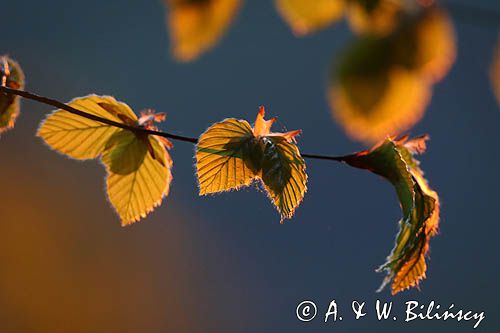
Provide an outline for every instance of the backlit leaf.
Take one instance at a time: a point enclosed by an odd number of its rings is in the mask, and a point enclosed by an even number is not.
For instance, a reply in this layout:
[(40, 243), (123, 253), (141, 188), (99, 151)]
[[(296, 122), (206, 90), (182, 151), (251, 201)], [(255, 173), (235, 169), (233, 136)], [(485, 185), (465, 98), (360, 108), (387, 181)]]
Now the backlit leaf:
[(215, 193), (232, 189), (237, 189), (242, 186), (248, 186), (257, 175), (258, 171), (258, 165), (252, 165), (254, 141), (255, 139), (250, 126), (246, 120), (227, 119), (213, 125), (204, 133), (200, 137), (197, 147), (196, 157), (197, 161), (197, 172), (199, 184), (200, 195)]
[[(109, 125), (74, 114), (64, 110), (56, 110), (45, 119), (37, 133), (50, 147), (59, 152), (76, 159), (93, 159), (101, 157), (107, 172), (107, 191), (109, 199), (122, 221), (122, 226), (138, 221), (159, 205), (168, 193), (172, 177), (171, 173), (172, 161), (166, 149), (172, 146), (167, 139), (139, 133)], [(117, 102), (113, 97), (90, 95), (85, 97), (74, 99), (68, 105), (86, 113), (127, 125), (155, 130), (154, 122), (164, 121), (165, 114), (156, 114), (149, 110), (142, 112), (139, 119), (126, 103)]]
[(387, 139), (370, 150), (363, 151), (354, 155), (350, 155), (345, 161), (350, 165), (359, 168), (366, 169), (387, 179), (395, 187), (403, 212), (403, 220), (409, 223), (411, 214), (414, 208), (415, 197), (414, 190), (414, 182), (408, 166), (394, 141), (390, 139)]
[[(38, 131), (37, 135), (45, 140), (50, 147), (64, 154), (76, 159), (92, 159), (98, 157), (104, 150), (106, 144), (111, 137), (120, 130), (119, 128), (73, 114), (63, 110), (56, 110), (45, 119)], [(137, 124), (137, 117), (134, 113), (126, 104), (116, 101), (113, 97), (105, 96), (91, 95), (74, 99), (67, 104), (74, 108), (88, 113), (97, 116), (118, 122), (133, 125)]]
[(164, 0), (167, 7), (167, 23), (170, 36), (171, 47), (172, 53), (175, 59), (181, 61), (192, 61), (214, 46), (226, 31), (237, 13), (242, 4), (242, 0)]
[(305, 163), (296, 145), (288, 141), (285, 137), (278, 136), (261, 137), (261, 145), (263, 145), (263, 153), (261, 177), (266, 190), (271, 199), (283, 218), (290, 218), (293, 216), (295, 209), (301, 202), (306, 192), (307, 175), (305, 169)]
[(400, 232), (396, 240), (396, 244), (387, 261), (380, 269), (387, 271), (387, 276), (381, 287), (382, 288), (392, 280), (391, 292), (394, 294), (411, 287), (418, 286), (419, 282), (425, 278), (426, 268), (425, 258), (429, 248), (429, 241), (431, 237), (437, 234), (439, 219), (439, 200), (436, 192), (429, 189), (425, 180), (421, 177), (415, 174), (416, 187), (415, 185), (416, 205), (412, 218), (411, 226), (400, 224)]
[[(18, 63), (6, 56), (0, 56), (0, 85), (15, 89), (24, 89), (24, 82), (25, 80), (23, 71)], [(20, 111), (20, 97), (13, 95), (0, 93), (0, 134), (13, 127)]]
[(167, 196), (172, 178), (171, 172), (172, 162), (165, 148), (155, 136), (137, 135), (127, 130), (121, 130), (110, 138), (106, 145), (106, 149), (102, 156), (102, 160), (108, 173), (107, 180), (107, 190), (110, 201), (122, 220), (122, 225), (126, 225), (140, 220), (161, 204), (163, 197)]
[(317, 0), (313, 1), (305, 0), (274, 0), (278, 11), (283, 18), (289, 25), (295, 34), (300, 36), (312, 33), (318, 30), (322, 29), (341, 18), (344, 12), (345, 2), (344, 0)]
[(351, 0), (348, 7), (347, 16), (349, 23), (353, 31), (359, 34), (386, 35), (394, 30), (397, 25), (398, 25), (402, 7), (401, 0)]
[(380, 267), (379, 271), (386, 271), (387, 275), (379, 290), (383, 289), (385, 285), (392, 283), (391, 290), (393, 294), (418, 285), (421, 280), (425, 278), (427, 266), (425, 261), (428, 251), (430, 238), (437, 234), (439, 221), (439, 199), (437, 193), (431, 189), (423, 177), (423, 173), (419, 166), (419, 162), (414, 158), (414, 154), (425, 152), (425, 141), (429, 138), (425, 136), (408, 141), (406, 137), (397, 140), (388, 139), (370, 150), (347, 156), (345, 161), (352, 166), (369, 170), (384, 177), (395, 186), (403, 211), (403, 218), (399, 223), (400, 229), (395, 241), (395, 245), (385, 264)]
[(260, 180), (269, 197), (280, 213), (283, 219), (292, 217), (296, 208), (302, 200), (306, 192), (307, 175), (305, 171), (305, 163), (294, 141), (294, 137), (301, 131), (294, 131), (286, 133), (274, 133), (269, 130), (276, 119), (264, 120), (264, 108), (261, 107), (253, 129), (246, 120), (227, 119), (213, 125), (206, 130), (200, 137), (196, 149), (197, 173), (200, 190), (200, 195), (215, 193), (231, 190), (236, 190), (243, 186), (248, 186), (255, 180)]

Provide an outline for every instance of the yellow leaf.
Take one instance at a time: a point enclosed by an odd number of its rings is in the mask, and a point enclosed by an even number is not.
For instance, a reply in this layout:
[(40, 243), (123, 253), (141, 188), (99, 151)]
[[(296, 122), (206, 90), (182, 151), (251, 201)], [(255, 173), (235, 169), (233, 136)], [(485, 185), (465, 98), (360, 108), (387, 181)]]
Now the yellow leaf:
[[(0, 85), (15, 89), (24, 89), (24, 83), (25, 79), (23, 71), (18, 63), (6, 56), (0, 56)], [(0, 134), (13, 127), (20, 111), (20, 97), (18, 96), (0, 93)]]
[(380, 141), (387, 136), (399, 133), (407, 130), (420, 120), (423, 115), (431, 95), (430, 85), (418, 73), (399, 67), (395, 67), (378, 72), (367, 72), (363, 74), (349, 75), (337, 81), (331, 82), (328, 95), (333, 115), (351, 137), (370, 144)]
[[(56, 110), (45, 119), (37, 132), (37, 136), (43, 138), (50, 147), (73, 158), (81, 160), (96, 158), (102, 153), (107, 142), (112, 136), (120, 130), (119, 128), (73, 114), (63, 110)], [(137, 125), (137, 118), (133, 111), (125, 104), (117, 101), (113, 97), (107, 96), (90, 95), (85, 97), (77, 98), (68, 103), (69, 106), (87, 113), (114, 121), (131, 125)]]
[(343, 14), (345, 5), (345, 0), (316, 0), (312, 1), (308, 0), (274, 0), (278, 11), (283, 18), (289, 25), (295, 34), (299, 36), (309, 34), (324, 28), (341, 18)]
[(347, 11), (347, 18), (352, 30), (358, 34), (368, 34), (381, 36), (386, 35), (394, 30), (399, 22), (402, 6), (400, 0), (372, 0), (368, 1), (364, 0), (357, 0), (353, 1), (350, 1)]
[(196, 152), (197, 166), (197, 173), (199, 185), (200, 195), (204, 195), (233, 189), (237, 189), (242, 186), (248, 186), (256, 176), (257, 168), (256, 166), (251, 165), (251, 151), (253, 136), (252, 129), (246, 120), (226, 119), (224, 121), (214, 124), (201, 135), (198, 143)]
[[(123, 225), (131, 224), (143, 218), (162, 202), (163, 197), (167, 196), (172, 178), (171, 172), (172, 162), (166, 148), (173, 146), (166, 138), (136, 133), (77, 115), (63, 110), (57, 110), (48, 116), (42, 124), (37, 134), (52, 148), (75, 159), (92, 159), (101, 157), (107, 172), (107, 191), (109, 199), (121, 219)], [(165, 114), (155, 114), (150, 110), (142, 111), (140, 120), (127, 104), (116, 101), (113, 97), (90, 95), (85, 97), (74, 99), (67, 105), (90, 114), (120, 123), (152, 130), (157, 130), (153, 123), (165, 120)]]
[(102, 159), (107, 171), (107, 190), (110, 201), (120, 217), (123, 225), (131, 224), (143, 218), (162, 202), (163, 197), (167, 196), (172, 178), (171, 172), (172, 162), (165, 148), (155, 136), (138, 135), (126, 130), (120, 130), (111, 137), (107, 144)]
[(196, 151), (198, 181), (201, 195), (237, 189), (243, 186), (248, 186), (256, 179), (261, 180), (270, 198), (280, 213), (283, 219), (292, 217), (296, 208), (305, 196), (307, 177), (305, 170), (305, 163), (298, 149), (294, 143), (294, 137), (301, 131), (294, 131), (286, 133), (271, 133), (270, 128), (274, 120), (264, 120), (264, 108), (261, 107), (253, 129), (246, 120), (228, 119), (210, 126), (199, 138)]
[(170, 36), (172, 53), (176, 60), (188, 62), (195, 59), (215, 45), (228, 28), (242, 4), (242, 0), (164, 0), (167, 7), (167, 23)]

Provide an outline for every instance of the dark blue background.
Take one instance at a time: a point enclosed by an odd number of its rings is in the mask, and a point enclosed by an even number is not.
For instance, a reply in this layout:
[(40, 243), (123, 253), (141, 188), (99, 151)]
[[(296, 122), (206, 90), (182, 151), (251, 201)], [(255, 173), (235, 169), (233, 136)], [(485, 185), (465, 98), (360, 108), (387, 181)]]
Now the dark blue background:
[[(169, 198), (146, 221), (123, 229), (105, 199), (102, 167), (93, 162), (77, 163), (49, 151), (33, 133), (49, 107), (25, 101), (17, 128), (0, 139), (0, 172), (7, 176), (7, 165), (15, 165), (2, 189), (2, 203), (12, 194), (17, 202), (27, 198), (31, 184), (38, 184), (42, 190), (33, 195), (33, 201), (48, 200), (41, 208), (51, 213), (49, 222), (15, 220), (2, 217), (8, 206), (0, 207), (0, 224), (32, 224), (51, 233), (76, 223), (71, 232), (58, 236), (88, 255), (83, 259), (66, 248), (69, 266), (54, 265), (57, 275), (87, 260), (86, 270), (99, 270), (92, 265), (112, 249), (122, 270), (127, 289), (114, 279), (95, 285), (80, 279), (73, 285), (82, 295), (67, 294), (76, 305), (77, 319), (92, 324), (93, 332), (114, 331), (298, 332), (313, 331), (357, 332), (420, 332), (424, 329), (443, 332), (471, 332), (471, 322), (402, 322), (404, 301), (417, 300), (485, 312), (486, 318), (477, 331), (494, 332), (500, 327), (500, 269), (498, 263), (500, 224), (498, 214), (500, 109), (491, 91), (488, 72), (498, 38), (499, 21), (471, 18), (472, 12), (451, 10), (458, 38), (458, 58), (449, 75), (435, 87), (432, 101), (423, 120), (411, 132), (415, 134), (430, 133), (432, 140), (422, 162), (427, 177), (442, 199), (441, 234), (432, 240), (427, 278), (418, 289), (391, 296), (389, 292), (375, 293), (384, 275), (373, 272), (391, 250), (401, 212), (393, 188), (383, 180), (368, 173), (326, 161), (308, 160), (309, 190), (295, 217), (283, 225), (265, 195), (253, 189), (205, 198), (198, 197), (194, 172), (193, 145), (176, 141), (172, 154), (174, 161), (174, 181)], [(173, 133), (196, 136), (212, 123), (229, 116), (253, 120), (260, 105), (265, 105), (269, 116), (280, 116), (276, 129), (303, 129), (298, 145), (303, 152), (341, 154), (364, 148), (349, 139), (330, 116), (325, 96), (328, 68), (333, 58), (353, 36), (344, 22), (307, 38), (296, 39), (276, 12), (271, 1), (247, 1), (237, 20), (218, 46), (193, 63), (180, 65), (170, 59), (163, 4), (159, 1), (4, 1), (1, 6), (0, 53), (8, 53), (21, 63), (27, 75), (27, 89), (63, 101), (90, 93), (113, 95), (137, 110), (150, 107), (169, 114), (161, 128)], [(377, 323), (373, 311), (357, 322), (346, 312), (342, 322), (324, 324), (319, 317), (307, 325), (295, 319), (295, 306), (304, 299), (314, 299), (323, 313), (331, 299), (335, 299), (345, 313), (352, 299), (365, 300), (370, 311), (376, 298), (394, 302), (401, 320)], [(29, 302), (41, 297), (34, 288), (21, 305), (0, 296), (0, 331), (42, 332), (46, 326), (53, 331), (79, 331), (72, 321), (54, 314), (47, 326), (29, 325), (40, 317)], [(120, 303), (114, 308), (112, 296), (103, 292), (110, 306), (101, 313), (91, 312), (99, 300), (85, 300), (85, 294), (95, 288), (115, 290)], [(142, 303), (136, 302), (145, 285), (134, 280), (139, 269), (152, 283), (147, 285), (148, 298)], [(461, 2), (485, 8), (499, 7), (493, 0)], [(121, 251), (138, 252), (132, 261), (120, 255)], [(60, 300), (46, 299), (47, 304), (64, 308)], [(0, 275), (16, 267), (1, 265)], [(49, 280), (48, 285), (57, 290), (57, 281)], [(70, 206), (74, 215), (64, 213)], [(141, 316), (139, 324), (132, 317)]]

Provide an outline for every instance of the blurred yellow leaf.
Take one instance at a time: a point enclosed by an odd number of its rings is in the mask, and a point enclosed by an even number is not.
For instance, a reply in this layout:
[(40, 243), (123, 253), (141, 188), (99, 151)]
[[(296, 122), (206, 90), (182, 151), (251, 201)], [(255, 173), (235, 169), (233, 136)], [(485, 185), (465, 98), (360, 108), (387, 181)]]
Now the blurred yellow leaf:
[(197, 173), (200, 190), (200, 195), (204, 195), (241, 188), (243, 186), (249, 186), (253, 180), (261, 180), (270, 198), (280, 213), (283, 219), (292, 217), (296, 208), (304, 197), (306, 190), (307, 175), (305, 171), (305, 163), (297, 147), (294, 143), (294, 137), (301, 131), (294, 131), (286, 133), (274, 133), (269, 130), (276, 119), (264, 120), (264, 108), (261, 107), (253, 129), (246, 120), (227, 119), (213, 125), (206, 130), (200, 137), (196, 149)]
[(167, 196), (172, 178), (171, 172), (172, 162), (165, 148), (155, 136), (138, 135), (126, 130), (121, 130), (110, 138), (106, 145), (106, 149), (102, 156), (102, 160), (108, 173), (107, 182), (107, 190), (110, 201), (122, 220), (122, 225), (126, 225), (140, 220), (161, 204), (163, 197)]
[(369, 34), (382, 36), (392, 32), (395, 28), (398, 25), (401, 13), (402, 5), (400, 0), (354, 0), (349, 2), (347, 13), (348, 21), (353, 31), (358, 34)]
[(324, 28), (341, 18), (344, 12), (345, 0), (316, 0), (312, 1), (308, 0), (274, 0), (278, 11), (283, 18), (289, 25), (295, 34), (299, 36), (309, 34)]
[(417, 53), (417, 63), (422, 73), (434, 82), (440, 81), (447, 74), (455, 60), (456, 56), (456, 40), (453, 25), (449, 16), (445, 11), (437, 7), (433, 7), (432, 9), (424, 13), (424, 16), (417, 26), (418, 33), (417, 35), (419, 47)]
[(493, 62), (490, 69), (490, 77), (492, 85), (493, 91), (497, 99), (499, 104), (500, 104), (500, 38), (499, 40), (499, 44), (495, 53), (494, 56)]
[[(0, 56), (0, 85), (10, 88), (17, 89), (24, 89), (24, 83), (25, 79), (23, 71), (18, 63), (6, 56)], [(13, 127), (20, 111), (20, 97), (13, 95), (4, 94), (0, 93), (0, 134)]]
[[(111, 203), (121, 218), (123, 226), (137, 221), (144, 217), (160, 204), (164, 196), (168, 194), (169, 186), (172, 179), (171, 171), (172, 163), (166, 149), (171, 147), (171, 143), (167, 139), (136, 133), (70, 113), (64, 110), (56, 110), (45, 119), (37, 133), (50, 147), (59, 152), (76, 159), (92, 159), (101, 157), (108, 173), (107, 182), (107, 191)], [(116, 101), (113, 97), (90, 95), (72, 100), (68, 105), (74, 108), (99, 117), (132, 126), (138, 126), (148, 129), (156, 129), (153, 123), (161, 121), (165, 118), (164, 114), (156, 114), (150, 111), (142, 112), (139, 119), (127, 104)]]
[(167, 23), (170, 36), (171, 48), (174, 58), (177, 60), (186, 62), (194, 60), (206, 51), (213, 47), (223, 35), (237, 14), (238, 10), (241, 6), (243, 0), (164, 0), (167, 7)]
[(333, 115), (351, 137), (369, 144), (377, 142), (389, 135), (394, 135), (409, 129), (422, 118), (432, 94), (432, 84), (443, 77), (449, 70), (455, 58), (456, 47), (453, 28), (446, 14), (437, 7), (422, 8), (416, 16), (408, 16), (395, 31), (383, 37), (371, 35), (360, 37), (349, 46), (338, 62), (329, 82), (328, 97)]
[(448, 73), (456, 58), (456, 41), (454, 29), (451, 19), (445, 10), (436, 6), (432, 6), (423, 10), (416, 18), (410, 18), (409, 24), (402, 27), (398, 33), (394, 36), (393, 47), (393, 53), (396, 58), (395, 62), (399, 62), (412, 69), (418, 70), (426, 79), (433, 83), (440, 81)]
[(393, 133), (400, 133), (412, 127), (422, 117), (431, 94), (431, 89), (428, 83), (416, 73), (400, 67), (395, 67), (384, 70), (379, 73), (368, 73), (364, 75), (349, 75), (330, 85), (329, 90), (330, 105), (334, 116), (350, 136), (367, 143), (374, 143)]

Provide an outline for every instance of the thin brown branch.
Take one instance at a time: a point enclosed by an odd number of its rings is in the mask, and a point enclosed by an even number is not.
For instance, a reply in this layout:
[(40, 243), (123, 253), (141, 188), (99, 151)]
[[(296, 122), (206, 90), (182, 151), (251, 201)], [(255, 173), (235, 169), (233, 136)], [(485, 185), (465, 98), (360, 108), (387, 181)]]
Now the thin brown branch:
[[(138, 126), (133, 126), (97, 116), (74, 108), (66, 104), (56, 100), (34, 94), (27, 91), (14, 89), (3, 86), (0, 86), (0, 92), (15, 95), (60, 109), (82, 117), (96, 121), (112, 126), (124, 129), (129, 130), (135, 133), (140, 133), (159, 136), (179, 141), (187, 142), (195, 144), (199, 141), (197, 138), (182, 136), (160, 131), (151, 130)], [(312, 159), (329, 160), (331, 161), (344, 162), (347, 156), (334, 156), (314, 154), (306, 154), (301, 154), (303, 158)]]

